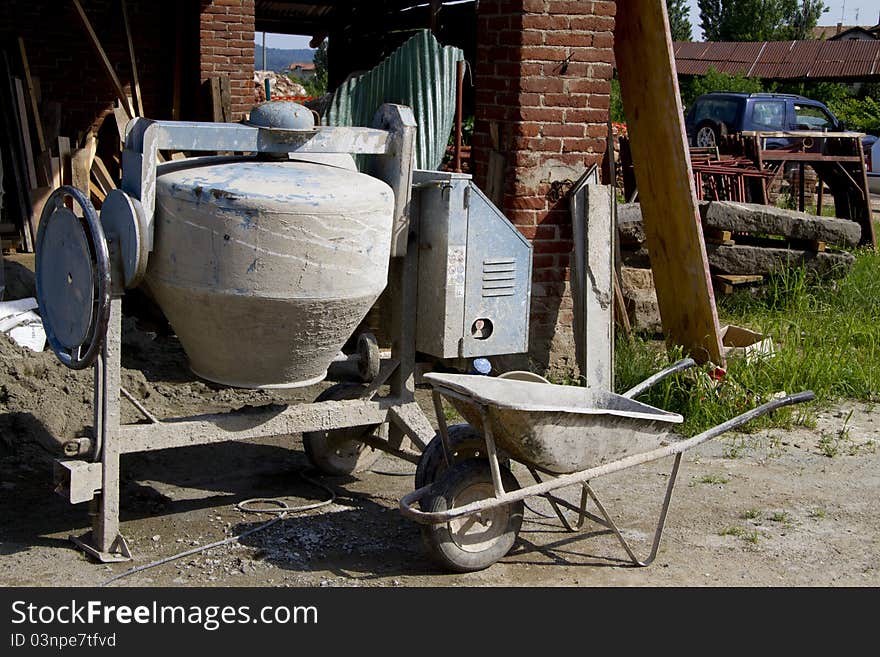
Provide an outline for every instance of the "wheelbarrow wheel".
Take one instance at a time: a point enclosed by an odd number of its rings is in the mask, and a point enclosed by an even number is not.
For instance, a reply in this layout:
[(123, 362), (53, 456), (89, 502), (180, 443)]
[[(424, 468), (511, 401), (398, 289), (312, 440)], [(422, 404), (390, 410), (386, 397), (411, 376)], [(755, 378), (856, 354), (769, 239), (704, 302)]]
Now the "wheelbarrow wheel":
[[(470, 516), (457, 518), (444, 523), (422, 525), (422, 537), (428, 552), (441, 566), (456, 572), (470, 572), (485, 569), (504, 557), (514, 545), (522, 523), (524, 505), (521, 500), (509, 504), (491, 508)], [(453, 465), (436, 485), (439, 493), (427, 502), (428, 512), (443, 512), (475, 502), (494, 498), (494, 488), (488, 462), (481, 459), (469, 459)], [(502, 484), (507, 492), (519, 489), (518, 482), (507, 467), (501, 467)]]
[[(387, 424), (379, 424), (322, 431), (306, 432), (302, 435), (304, 451), (310, 462), (320, 471), (329, 475), (347, 475), (368, 470), (377, 460), (383, 456), (382, 452), (364, 444), (358, 438), (373, 433), (385, 438), (382, 432), (387, 432)], [(338, 401), (358, 399), (367, 387), (357, 383), (344, 382), (333, 385), (322, 392), (314, 401)]]
[[(470, 424), (463, 423), (449, 426), (447, 430), (454, 464), (469, 459), (487, 459), (485, 442), (480, 431)], [(435, 482), (442, 478), (447, 469), (446, 461), (443, 452), (442, 437), (438, 431), (423, 452), (419, 460), (415, 475), (415, 488), (417, 489)], [(509, 458), (499, 450), (498, 455), (500, 465), (509, 466)], [(420, 507), (426, 508), (426, 501), (424, 497)]]

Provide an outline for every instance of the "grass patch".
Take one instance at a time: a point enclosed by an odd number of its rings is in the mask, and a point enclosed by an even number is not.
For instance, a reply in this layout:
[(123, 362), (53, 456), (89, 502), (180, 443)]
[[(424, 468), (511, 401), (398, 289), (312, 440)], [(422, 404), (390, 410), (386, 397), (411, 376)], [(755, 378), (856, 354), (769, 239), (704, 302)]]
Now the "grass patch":
[(729, 483), (730, 479), (720, 475), (710, 474), (712, 475), (706, 475), (700, 478), (699, 483), (713, 485), (723, 485)]
[(778, 511), (771, 514), (769, 518), (772, 522), (783, 523), (789, 524), (791, 519), (787, 512), (783, 511)]
[(757, 544), (760, 536), (758, 530), (750, 530), (737, 526), (732, 526), (724, 529), (719, 532), (719, 536), (734, 536), (752, 544)]
[[(813, 390), (822, 404), (846, 397), (870, 403), (880, 402), (880, 255), (866, 249), (857, 252), (853, 270), (842, 279), (817, 279), (803, 269), (792, 269), (772, 275), (761, 294), (739, 293), (718, 299), (720, 321), (750, 328), (772, 338), (776, 347), (775, 356), (747, 361), (741, 358), (729, 359), (726, 376), (719, 379), (710, 366), (694, 369), (666, 380), (641, 397), (643, 402), (684, 415), (685, 421), (680, 430), (683, 435), (693, 435), (771, 399), (776, 393)], [(616, 385), (620, 393), (681, 357), (680, 349), (667, 350), (657, 341), (619, 335), (616, 341)], [(816, 425), (810, 405), (786, 408), (752, 422), (741, 430), (748, 432), (770, 427), (788, 428), (793, 424)]]
[(761, 515), (761, 511), (757, 509), (753, 508), (744, 511), (742, 515), (742, 519), (750, 520), (754, 520), (759, 519)]

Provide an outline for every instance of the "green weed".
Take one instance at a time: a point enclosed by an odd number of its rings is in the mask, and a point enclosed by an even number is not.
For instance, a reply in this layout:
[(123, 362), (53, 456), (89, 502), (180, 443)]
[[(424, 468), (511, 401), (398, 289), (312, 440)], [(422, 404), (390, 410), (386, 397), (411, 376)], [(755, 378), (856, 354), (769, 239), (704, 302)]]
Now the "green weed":
[[(777, 350), (771, 358), (730, 358), (725, 376), (718, 377), (713, 365), (705, 365), (669, 378), (642, 395), (640, 401), (683, 415), (685, 421), (676, 431), (686, 436), (692, 436), (765, 402), (780, 392), (791, 393), (813, 389), (821, 405), (845, 398), (871, 403), (880, 401), (880, 255), (868, 249), (857, 251), (853, 270), (840, 279), (814, 277), (800, 267), (773, 273), (761, 294), (738, 293), (717, 299), (720, 322), (747, 327), (771, 337)], [(624, 391), (681, 357), (681, 349), (666, 349), (660, 341), (619, 335), (616, 341), (616, 389)], [(784, 408), (749, 423), (740, 430), (749, 432), (770, 428), (789, 428), (797, 423), (814, 429), (816, 404)], [(834, 452), (833, 440), (826, 447)], [(733, 447), (731, 455), (740, 451)]]

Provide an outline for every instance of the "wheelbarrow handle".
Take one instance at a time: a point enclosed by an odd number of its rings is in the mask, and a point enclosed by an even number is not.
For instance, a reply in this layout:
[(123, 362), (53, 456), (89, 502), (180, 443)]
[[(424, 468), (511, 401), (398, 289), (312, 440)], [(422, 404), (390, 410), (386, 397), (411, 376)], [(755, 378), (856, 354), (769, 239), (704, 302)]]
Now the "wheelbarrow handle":
[(656, 373), (630, 389), (623, 393), (622, 396), (633, 399), (644, 392), (668, 377), (672, 375), (690, 368), (697, 364), (692, 358), (685, 358)]
[(757, 418), (782, 407), (811, 401), (816, 398), (815, 394), (808, 390), (772, 400), (756, 408), (750, 410), (685, 441), (677, 444), (681, 452), (741, 426)]

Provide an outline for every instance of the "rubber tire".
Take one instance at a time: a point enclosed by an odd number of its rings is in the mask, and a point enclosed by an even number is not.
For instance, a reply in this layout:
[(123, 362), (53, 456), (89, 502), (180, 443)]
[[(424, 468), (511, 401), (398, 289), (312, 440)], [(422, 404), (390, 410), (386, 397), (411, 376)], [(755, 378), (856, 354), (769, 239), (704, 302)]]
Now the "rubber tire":
[(694, 146), (699, 147), (698, 138), (700, 131), (705, 128), (710, 128), (713, 134), (714, 142), (715, 143), (708, 146), (720, 146), (722, 138), (728, 134), (726, 124), (713, 121), (709, 119), (705, 119), (697, 125), (694, 134)]
[[(476, 428), (469, 424), (464, 423), (449, 426), (447, 430), (453, 455), (453, 464), (469, 459), (482, 459), (487, 461), (485, 442), (483, 436)], [(438, 431), (421, 455), (415, 474), (415, 489), (431, 484), (442, 478), (447, 469), (443, 451), (442, 439)], [(509, 467), (509, 459), (502, 450), (497, 450), (500, 466)], [(427, 498), (421, 498), (420, 507), (425, 508)]]
[[(486, 548), (479, 551), (464, 550), (456, 541), (449, 523), (426, 524), (422, 526), (422, 538), (427, 552), (442, 568), (461, 573), (483, 570), (507, 555), (514, 545), (523, 520), (524, 504), (521, 500), (489, 511), (496, 516), (495, 521), (504, 524), (501, 532)], [(454, 508), (455, 499), (469, 488), (476, 485), (493, 487), (491, 473), (487, 460), (469, 459), (453, 465), (436, 485), (439, 493), (431, 499), (426, 510), (430, 512), (441, 512)], [(502, 482), (506, 492), (519, 490), (518, 482), (508, 468), (501, 467)]]
[[(302, 439), (305, 453), (312, 465), (322, 472), (329, 475), (348, 475), (367, 470), (383, 456), (384, 452), (368, 447), (356, 439), (368, 433), (387, 431), (387, 425), (367, 425), (326, 431), (303, 432)], [(333, 385), (322, 392), (314, 401), (318, 402), (332, 400), (337, 401), (358, 399), (367, 387), (359, 383), (343, 382)], [(358, 453), (355, 458), (341, 458), (336, 449), (332, 450), (328, 447), (328, 441), (343, 441), (343, 447), (350, 447)]]

